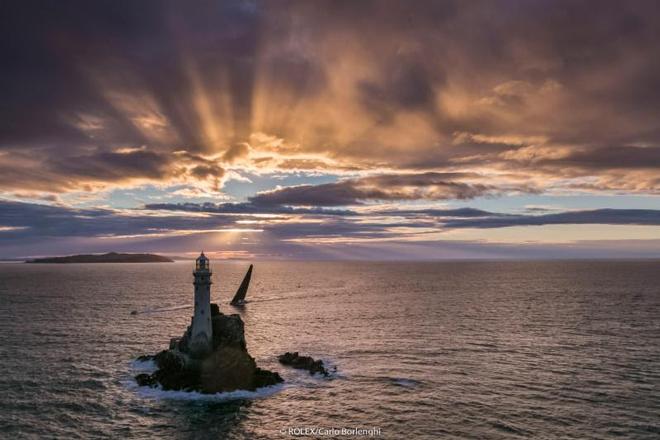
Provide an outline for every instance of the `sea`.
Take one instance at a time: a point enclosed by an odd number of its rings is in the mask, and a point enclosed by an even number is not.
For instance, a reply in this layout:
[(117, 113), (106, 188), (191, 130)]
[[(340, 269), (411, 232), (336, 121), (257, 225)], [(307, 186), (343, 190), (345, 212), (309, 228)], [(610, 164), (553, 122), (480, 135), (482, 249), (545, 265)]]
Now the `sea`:
[[(262, 368), (278, 371), (286, 382), (263, 389), (211, 395), (138, 387), (133, 375), (154, 369), (153, 363), (135, 361), (138, 356), (167, 349), (170, 337), (181, 336), (191, 319), (193, 296), (192, 262), (128, 264), (0, 264), (0, 437), (8, 439), (97, 439), (291, 439), (295, 438), (392, 439), (660, 439), (660, 261), (392, 262), (256, 262), (245, 308), (234, 308), (228, 304), (250, 263), (241, 261), (213, 261), (212, 297), (223, 313), (238, 313), (244, 319), (248, 350)], [(290, 350), (322, 359), (332, 372), (326, 379), (278, 364), (277, 356)]]

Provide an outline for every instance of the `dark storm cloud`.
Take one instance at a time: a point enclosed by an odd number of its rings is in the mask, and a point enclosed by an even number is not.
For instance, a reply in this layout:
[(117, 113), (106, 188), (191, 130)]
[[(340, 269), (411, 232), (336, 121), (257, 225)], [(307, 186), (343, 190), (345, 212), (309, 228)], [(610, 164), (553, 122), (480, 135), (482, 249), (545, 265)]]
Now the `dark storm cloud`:
[(448, 220), (443, 223), (446, 228), (497, 228), (517, 226), (526, 226), (592, 224), (623, 225), (649, 225), (656, 226), (660, 225), (660, 210), (632, 209), (599, 209), (595, 210), (575, 211), (541, 215), (495, 215), (481, 218)]
[(238, 218), (210, 217), (201, 217), (191, 220), (184, 215), (176, 216), (152, 216), (142, 213), (125, 212), (109, 209), (77, 209), (60, 206), (53, 206), (6, 201), (0, 200), (0, 225), (15, 229), (2, 232), (0, 239), (29, 239), (43, 237), (90, 237), (143, 234), (153, 234), (167, 230), (210, 229), (233, 225)]
[(171, 158), (158, 153), (146, 151), (130, 151), (125, 153), (107, 152), (101, 152), (94, 154), (61, 158), (54, 158), (51, 162), (53, 170), (71, 178), (76, 177), (81, 177), (106, 181), (114, 181), (132, 177), (161, 178), (167, 176), (170, 170)]
[(399, 59), (391, 65), (385, 67), (383, 77), (376, 81), (362, 81), (357, 85), (362, 104), (378, 116), (381, 122), (396, 115), (399, 110), (405, 110), (434, 111), (435, 88), (443, 85), (445, 79), (441, 71), (429, 71), (419, 61)]
[(660, 147), (645, 147), (622, 146), (618, 147), (605, 147), (572, 152), (565, 157), (554, 160), (549, 160), (541, 161), (540, 165), (547, 164), (555, 164), (565, 166), (574, 166), (593, 169), (644, 169), (655, 168), (660, 170)]
[[(345, 215), (338, 211), (326, 210), (273, 209), (262, 212), (245, 212), (240, 205), (221, 207), (199, 206), (151, 205), (152, 212), (141, 210), (81, 209), (0, 200), (0, 245), (38, 244), (46, 239), (94, 239), (109, 240), (127, 237), (138, 240), (155, 239), (164, 235), (170, 241), (177, 237), (180, 244), (185, 245), (186, 241), (195, 242), (195, 238), (185, 239), (187, 235), (196, 236), (205, 235), (210, 232), (255, 227), (267, 232), (271, 239), (292, 239), (310, 236), (343, 237), (390, 237), (397, 234), (387, 229), (396, 226), (420, 227), (433, 225), (427, 221), (407, 222), (391, 222), (385, 225), (365, 220), (358, 223), (349, 219), (356, 214), (347, 211)], [(306, 214), (306, 220), (291, 219), (282, 222), (282, 214)], [(260, 216), (275, 213), (279, 216), (271, 222)], [(190, 212), (207, 214), (193, 216)], [(161, 211), (165, 215), (153, 215)], [(112, 241), (108, 241), (108, 246), (112, 246)]]
[[(362, 2), (353, 9), (329, 2), (301, 8), (308, 24), (302, 27), (313, 40), (331, 34), (340, 41), (353, 39), (354, 44), (339, 50), (362, 57), (357, 68), (372, 68), (354, 83), (356, 101), (372, 116), (361, 123), (351, 120), (345, 122), (357, 132), (345, 146), (339, 146), (338, 156), (347, 156), (356, 161), (380, 161), (394, 167), (428, 169), (460, 164), (507, 169), (524, 176), (542, 177), (548, 181), (565, 177), (564, 167), (571, 166), (571, 177), (599, 176), (604, 179), (591, 189), (636, 189), (631, 185), (623, 185), (625, 178), (608, 179), (610, 171), (618, 173), (647, 171), (633, 178), (646, 182), (636, 188), (646, 191), (657, 186), (650, 173), (658, 168), (660, 100), (654, 98), (660, 88), (660, 64), (654, 54), (660, 40), (660, 10), (656, 2), (601, 2), (595, 10), (589, 1), (513, 1), (504, 3), (480, 2)], [(512, 153), (537, 142), (546, 146), (550, 157), (521, 168), (519, 160), (498, 153)], [(522, 141), (511, 144), (499, 140), (452, 146), (451, 136), (463, 132), (479, 134), (487, 138), (516, 137)], [(569, 150), (561, 159), (549, 153), (557, 150)], [(544, 137), (542, 141), (530, 141), (531, 137)], [(633, 145), (644, 144), (645, 151)], [(347, 113), (355, 117), (355, 109)]]
[[(660, 142), (660, 61), (656, 54), (660, 41), (660, 3), (653, 1), (570, 1), (335, 1), (250, 2), (246, 1), (86, 1), (48, 2), (27, 0), (0, 4), (0, 188), (12, 191), (34, 189), (57, 191), (90, 189), (89, 182), (117, 183), (129, 179), (166, 182), (179, 176), (180, 150), (216, 158), (218, 163), (201, 163), (184, 171), (191, 179), (208, 180), (218, 190), (228, 164), (258, 168), (265, 152), (248, 145), (252, 134), (260, 133), (283, 142), (262, 148), (281, 155), (271, 171), (288, 170), (296, 166), (319, 170), (382, 169), (388, 172), (481, 168), (485, 173), (506, 170), (522, 181), (537, 179), (549, 187), (575, 188), (564, 178), (596, 178), (588, 189), (657, 192)], [(437, 195), (422, 191), (394, 194), (391, 188), (365, 188), (365, 182), (343, 181), (323, 187), (298, 187), (255, 196), (253, 203), (284, 203), (334, 206), (364, 200), (467, 198), (506, 191), (507, 183), (496, 179), (481, 185), (458, 180), (436, 185)], [(147, 147), (141, 156), (117, 156), (116, 149)], [(482, 141), (456, 142), (464, 134)]]
[(478, 209), (470, 208), (458, 208), (456, 209), (423, 209), (407, 210), (403, 209), (399, 210), (382, 210), (377, 212), (382, 214), (412, 216), (422, 216), (422, 215), (434, 217), (452, 217), (463, 218), (488, 217), (500, 215), (498, 214)]
[[(251, 202), (257, 205), (273, 205), (277, 206), (282, 205), (308, 205), (331, 206), (337, 206), (357, 204), (368, 195), (352, 186), (350, 182), (341, 182), (317, 185), (302, 185), (274, 190), (251, 197)], [(384, 193), (374, 189), (369, 195), (384, 199)]]
[(11, 147), (58, 142), (58, 149), (67, 148), (64, 144), (89, 144), (89, 134), (70, 125), (70, 117), (82, 112), (98, 115), (108, 127), (98, 133), (102, 142), (139, 143), (149, 141), (135, 127), (133, 122), (103, 96), (103, 85), (96, 81), (100, 78), (127, 91), (140, 91), (154, 97), (160, 108), (183, 136), (186, 145), (203, 149), (202, 141), (196, 133), (197, 125), (187, 94), (190, 90), (189, 80), (182, 69), (186, 52), (200, 60), (204, 72), (213, 76), (220, 63), (230, 66), (228, 80), (234, 93), (231, 97), (238, 114), (249, 112), (250, 96), (254, 68), (252, 64), (258, 38), (258, 11), (247, 2), (225, 2), (197, 1), (194, 7), (184, 7), (182, 3), (148, 1), (119, 3), (113, 1), (48, 3), (40, 2), (4, 2), (2, 8), (3, 25), (0, 29), (0, 54), (3, 60), (2, 96), (6, 104), (1, 107), (0, 120), (2, 136), (0, 146)]
[[(201, 205), (189, 204), (146, 205), (146, 210), (81, 209), (0, 200), (0, 231), (0, 241), (30, 240), (48, 237), (54, 238), (73, 237), (104, 237), (158, 234), (164, 232), (208, 231), (241, 226), (241, 221), (263, 220), (260, 214), (297, 215), (304, 214), (306, 219), (315, 221), (300, 221), (292, 218), (288, 221), (261, 222), (259, 226), (279, 238), (330, 237), (390, 237), (398, 235), (394, 228), (433, 228), (437, 230), (461, 228), (500, 228), (514, 226), (533, 226), (561, 224), (660, 225), (660, 210), (606, 209), (583, 211), (573, 211), (541, 215), (516, 215), (495, 213), (471, 209), (387, 211), (361, 214), (349, 211), (278, 208), (266, 209), (240, 204)], [(192, 216), (185, 213), (208, 214)], [(384, 215), (391, 217), (383, 222)], [(164, 215), (153, 215), (162, 211)]]
[[(97, 88), (80, 70), (80, 62), (93, 65), (125, 49), (124, 55), (135, 56), (137, 47), (130, 42), (159, 38), (158, 10), (150, 11), (146, 1), (126, 10), (111, 2), (98, 2), (94, 4), (86, 2), (47, 3), (26, 1), (22, 2), (2, 2), (2, 25), (0, 29), (0, 53), (3, 61), (2, 78), (2, 96), (6, 103), (2, 108), (0, 127), (3, 134), (1, 141), (2, 147), (22, 147), (32, 144), (45, 144), (56, 142), (61, 144), (82, 143), (87, 140), (86, 135), (68, 124), (63, 115), (86, 109), (90, 109), (121, 119), (99, 96)], [(122, 138), (135, 141), (136, 133), (125, 133), (129, 125), (122, 125)]]
[[(369, 258), (391, 258), (404, 255), (408, 258), (424, 258), (438, 256), (461, 258), (469, 248), (469, 257), (508, 256), (530, 256), (528, 245), (517, 244), (487, 245), (470, 242), (423, 240), (423, 234), (461, 228), (502, 228), (511, 226), (561, 224), (660, 225), (660, 210), (600, 210), (560, 213), (549, 215), (508, 215), (465, 208), (410, 211), (391, 211), (341, 214), (337, 212), (308, 210), (304, 212), (273, 209), (278, 216), (265, 218), (264, 212), (243, 213), (244, 206), (203, 206), (152, 205), (150, 210), (77, 209), (0, 200), (0, 258), (82, 252), (106, 252), (114, 249), (133, 252), (156, 251), (176, 252), (181, 249), (205, 248), (211, 243), (219, 244), (219, 232), (253, 228), (262, 232), (245, 232), (238, 248), (234, 241), (223, 244), (222, 249), (246, 249), (284, 257), (305, 257), (313, 254), (317, 257), (330, 258), (341, 256), (355, 258), (362, 248), (373, 248)], [(647, 241), (641, 243), (612, 241), (610, 245), (603, 243), (575, 243), (571, 250), (586, 247), (582, 256), (593, 256), (596, 248), (608, 249), (621, 255), (657, 255), (657, 242)], [(538, 245), (534, 255), (547, 257), (571, 255), (552, 245)], [(296, 249), (297, 243), (326, 242), (323, 248)], [(407, 236), (417, 230), (420, 241), (407, 241)], [(368, 243), (372, 239), (387, 240), (388, 244)], [(354, 242), (348, 249), (340, 245), (347, 241)], [(505, 246), (509, 251), (500, 253)]]
[(158, 181), (173, 178), (200, 180), (211, 180), (216, 187), (225, 174), (225, 169), (215, 161), (191, 154), (167, 154), (157, 151), (151, 151), (141, 148), (129, 148), (112, 151), (82, 151), (78, 154), (63, 154), (54, 155), (43, 162), (29, 152), (19, 152), (13, 156), (13, 161), (4, 162), (0, 161), (0, 187), (4, 186), (9, 187), (14, 186), (26, 190), (60, 192), (71, 190), (80, 190), (93, 191), (93, 185), (112, 183), (122, 184), (149, 179)]
[(496, 191), (495, 187), (477, 183), (473, 184), (461, 182), (455, 179), (469, 176), (452, 173), (429, 173), (415, 174), (378, 175), (345, 180), (334, 183), (315, 185), (301, 185), (264, 192), (250, 198), (251, 203), (258, 205), (303, 205), (336, 206), (361, 204), (366, 201), (393, 200), (407, 200), (426, 199), (431, 200), (454, 199), (469, 199), (490, 194)]

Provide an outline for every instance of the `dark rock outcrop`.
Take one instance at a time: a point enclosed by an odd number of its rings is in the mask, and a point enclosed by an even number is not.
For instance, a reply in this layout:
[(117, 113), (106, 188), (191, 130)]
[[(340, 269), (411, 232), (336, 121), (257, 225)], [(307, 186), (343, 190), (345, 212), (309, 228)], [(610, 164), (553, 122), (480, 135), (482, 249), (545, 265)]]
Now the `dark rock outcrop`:
[(153, 386), (157, 385), (157, 382), (154, 376), (149, 374), (143, 373), (136, 376), (135, 375), (135, 379), (139, 386)]
[(185, 369), (186, 365), (186, 359), (180, 354), (173, 350), (164, 350), (155, 355), (154, 359), (159, 369), (163, 369), (171, 371), (177, 371)]
[(152, 357), (140, 356), (142, 360), (154, 360), (158, 367), (157, 371), (151, 375), (141, 374), (135, 377), (139, 385), (160, 386), (166, 390), (177, 390), (198, 391), (204, 393), (212, 393), (239, 390), (250, 390), (283, 382), (279, 374), (258, 368), (254, 359), (247, 352), (244, 333), (244, 324), (239, 315), (223, 315), (216, 305), (212, 304), (213, 351), (200, 359), (191, 357), (187, 350), (190, 328), (186, 332), (183, 337), (171, 341), (169, 350), (165, 350)]
[(283, 382), (284, 381), (279, 373), (266, 370), (257, 367), (255, 371), (255, 385), (257, 388), (271, 385)]
[(225, 315), (220, 313), (212, 318), (213, 338), (213, 348), (215, 349), (219, 347), (234, 347), (246, 351), (246, 344), (244, 334), (244, 324), (239, 314)]
[[(200, 375), (201, 387), (209, 392), (220, 392), (241, 389), (253, 390), (257, 388), (276, 384), (283, 381), (278, 373), (259, 369), (254, 359), (245, 351), (237, 347), (222, 346), (215, 350), (202, 362)], [(223, 374), (216, 373), (223, 370)]]
[(210, 306), (211, 313), (211, 317), (217, 316), (221, 314), (219, 307), (216, 303), (211, 303)]
[(278, 357), (279, 362), (285, 365), (298, 369), (306, 369), (310, 374), (314, 374), (318, 373), (328, 377), (329, 373), (325, 367), (322, 360), (315, 360), (311, 357), (307, 356), (300, 356), (298, 352), (288, 352)]

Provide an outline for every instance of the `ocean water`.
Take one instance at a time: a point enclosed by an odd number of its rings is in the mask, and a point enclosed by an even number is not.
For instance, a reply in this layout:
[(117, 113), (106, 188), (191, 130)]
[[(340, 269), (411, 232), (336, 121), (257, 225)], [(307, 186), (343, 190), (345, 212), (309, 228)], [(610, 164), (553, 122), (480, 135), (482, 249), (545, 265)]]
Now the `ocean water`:
[[(260, 366), (281, 372), (285, 384), (256, 391), (207, 396), (137, 387), (131, 377), (154, 366), (134, 361), (135, 357), (165, 349), (171, 336), (180, 336), (190, 320), (192, 298), (192, 264), (184, 261), (172, 264), (0, 265), (0, 438), (173, 438), (177, 439), (364, 438), (404, 439), (476, 438), (481, 439), (535, 438), (598, 439), (616, 438), (655, 439), (660, 438), (660, 262), (452, 262), (434, 263), (256, 262), (247, 305), (242, 311), (227, 305), (247, 268), (246, 262), (214, 262), (213, 296), (225, 313), (240, 313), (245, 321), (248, 348)], [(320, 358), (337, 370), (329, 379), (319, 378), (277, 364), (276, 355), (292, 350)], [(378, 429), (379, 435), (334, 435), (330, 429)]]

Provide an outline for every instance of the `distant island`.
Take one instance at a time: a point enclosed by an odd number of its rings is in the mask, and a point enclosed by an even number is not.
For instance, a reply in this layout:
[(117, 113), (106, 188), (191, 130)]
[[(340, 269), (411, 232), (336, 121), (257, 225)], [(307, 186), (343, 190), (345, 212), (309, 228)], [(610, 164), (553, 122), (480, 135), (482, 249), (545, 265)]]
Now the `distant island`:
[(152, 254), (135, 254), (110, 252), (105, 254), (93, 254), (77, 255), (58, 257), (39, 258), (26, 261), (26, 263), (56, 263), (60, 264), (67, 263), (149, 263), (174, 262), (174, 260), (163, 256)]

